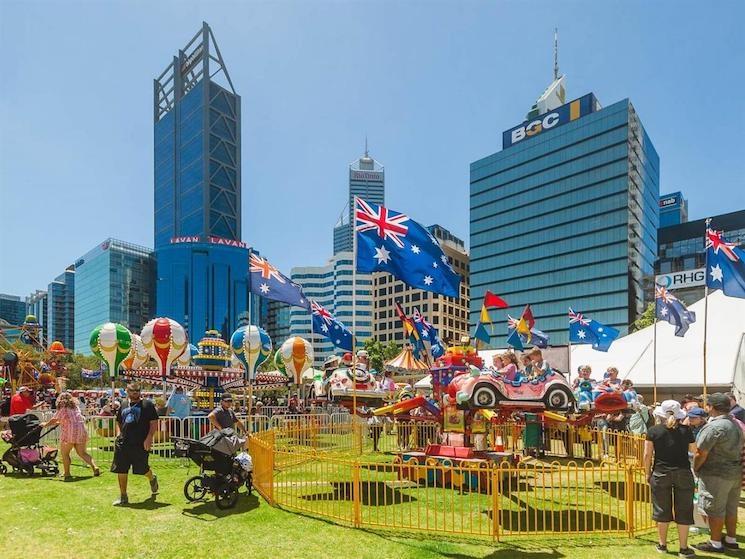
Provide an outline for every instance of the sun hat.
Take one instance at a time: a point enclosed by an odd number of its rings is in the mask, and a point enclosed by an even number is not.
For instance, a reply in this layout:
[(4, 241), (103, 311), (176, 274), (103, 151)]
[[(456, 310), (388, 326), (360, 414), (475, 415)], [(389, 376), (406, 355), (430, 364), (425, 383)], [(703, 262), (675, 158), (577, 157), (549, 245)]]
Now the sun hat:
[(653, 415), (657, 417), (665, 418), (669, 415), (673, 415), (677, 419), (682, 419), (686, 417), (686, 413), (681, 408), (680, 403), (674, 400), (667, 400), (662, 402), (659, 406), (655, 408)]

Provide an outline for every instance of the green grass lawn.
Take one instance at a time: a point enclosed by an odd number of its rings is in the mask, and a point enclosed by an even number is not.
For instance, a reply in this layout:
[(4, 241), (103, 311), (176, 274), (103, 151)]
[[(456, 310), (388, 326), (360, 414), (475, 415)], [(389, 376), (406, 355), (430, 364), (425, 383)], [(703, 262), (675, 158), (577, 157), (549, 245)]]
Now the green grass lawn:
[[(131, 507), (123, 508), (112, 507), (111, 502), (117, 497), (116, 476), (105, 472), (100, 478), (91, 478), (83, 466), (73, 465), (76, 481), (66, 483), (59, 479), (20, 475), (0, 475), (0, 555), (3, 559), (54, 558), (134, 558), (249, 557), (253, 558), (336, 557), (383, 559), (392, 558), (501, 558), (524, 557), (534, 559), (572, 558), (581, 559), (660, 557), (653, 549), (654, 537), (648, 534), (635, 539), (601, 535), (534, 538), (515, 537), (498, 544), (489, 541), (433, 536), (426, 533), (407, 534), (384, 531), (356, 530), (270, 507), (259, 497), (242, 495), (236, 508), (230, 511), (219, 511), (212, 500), (202, 503), (187, 503), (182, 494), (183, 482), (197, 470), (154, 461), (162, 492), (155, 500), (150, 500), (146, 479), (133, 476), (130, 488)], [(703, 541), (704, 536), (695, 536), (693, 542)]]

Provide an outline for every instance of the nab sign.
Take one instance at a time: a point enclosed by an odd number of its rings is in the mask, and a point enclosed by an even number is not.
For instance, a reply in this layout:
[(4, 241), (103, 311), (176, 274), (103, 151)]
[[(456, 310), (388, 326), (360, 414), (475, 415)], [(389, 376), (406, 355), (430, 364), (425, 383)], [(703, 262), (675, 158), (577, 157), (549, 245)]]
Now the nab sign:
[(520, 125), (504, 132), (503, 133), (503, 149), (516, 144), (525, 139), (539, 134), (545, 130), (551, 129), (575, 120), (579, 118), (595, 111), (597, 106), (597, 101), (594, 94), (590, 93), (580, 98), (563, 105), (552, 111), (539, 116), (533, 120), (524, 122)]

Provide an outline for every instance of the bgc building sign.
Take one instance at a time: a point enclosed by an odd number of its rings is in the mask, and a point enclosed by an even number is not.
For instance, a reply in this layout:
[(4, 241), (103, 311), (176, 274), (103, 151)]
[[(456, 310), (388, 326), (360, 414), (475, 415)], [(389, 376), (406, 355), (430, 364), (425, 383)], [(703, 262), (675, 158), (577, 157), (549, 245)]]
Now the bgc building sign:
[(524, 122), (518, 126), (503, 132), (503, 150), (529, 137), (535, 136), (548, 129), (552, 129), (580, 118), (598, 110), (599, 104), (593, 93), (589, 94), (565, 104), (547, 113), (540, 115), (533, 120)]

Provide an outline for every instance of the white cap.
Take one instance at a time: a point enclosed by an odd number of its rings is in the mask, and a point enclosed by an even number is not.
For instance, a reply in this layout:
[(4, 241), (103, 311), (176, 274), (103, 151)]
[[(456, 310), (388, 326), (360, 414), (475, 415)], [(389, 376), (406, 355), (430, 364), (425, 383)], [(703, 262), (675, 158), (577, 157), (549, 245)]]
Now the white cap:
[(671, 415), (680, 420), (686, 418), (686, 413), (681, 408), (680, 403), (674, 400), (666, 400), (656, 407), (653, 413), (655, 417), (665, 418)]

